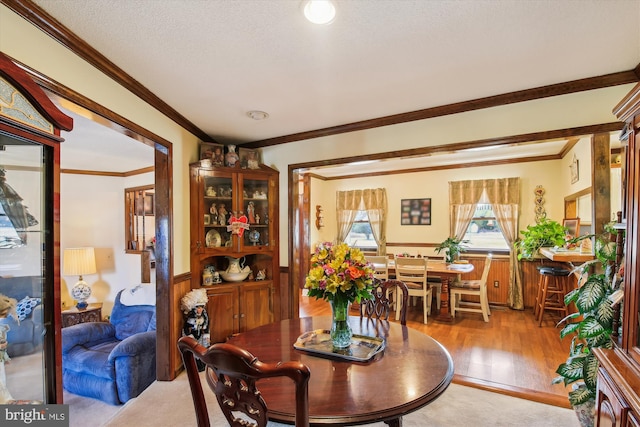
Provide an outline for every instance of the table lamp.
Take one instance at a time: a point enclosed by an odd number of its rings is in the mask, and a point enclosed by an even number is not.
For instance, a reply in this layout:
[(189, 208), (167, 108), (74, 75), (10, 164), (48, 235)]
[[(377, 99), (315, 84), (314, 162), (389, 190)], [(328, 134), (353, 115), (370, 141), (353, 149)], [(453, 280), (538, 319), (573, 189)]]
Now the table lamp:
[(87, 300), (91, 294), (91, 289), (87, 283), (83, 280), (83, 275), (96, 273), (95, 253), (93, 247), (82, 247), (80, 248), (69, 248), (64, 250), (64, 259), (63, 270), (65, 275), (70, 276), (79, 275), (79, 281), (71, 288), (71, 295), (77, 302), (76, 307), (81, 310), (86, 309), (88, 305)]

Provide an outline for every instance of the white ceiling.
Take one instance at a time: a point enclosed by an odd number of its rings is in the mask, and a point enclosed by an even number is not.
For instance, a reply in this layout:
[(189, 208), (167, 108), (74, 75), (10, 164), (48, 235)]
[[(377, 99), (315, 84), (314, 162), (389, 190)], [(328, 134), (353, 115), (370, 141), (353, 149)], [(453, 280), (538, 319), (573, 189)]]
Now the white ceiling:
[[(37, 0), (33, 1), (218, 142), (236, 144), (303, 132), (531, 88), (634, 69), (640, 62), (640, 0), (581, 1), (575, 0), (337, 0), (337, 19), (328, 26), (312, 25), (303, 19), (300, 0), (221, 0), (199, 1), (169, 0), (136, 0), (113, 2), (94, 0)], [(254, 121), (246, 116), (248, 110), (263, 110), (269, 114), (268, 120)], [(79, 127), (78, 120), (67, 145), (70, 150)], [(98, 152), (90, 148), (87, 155)]]

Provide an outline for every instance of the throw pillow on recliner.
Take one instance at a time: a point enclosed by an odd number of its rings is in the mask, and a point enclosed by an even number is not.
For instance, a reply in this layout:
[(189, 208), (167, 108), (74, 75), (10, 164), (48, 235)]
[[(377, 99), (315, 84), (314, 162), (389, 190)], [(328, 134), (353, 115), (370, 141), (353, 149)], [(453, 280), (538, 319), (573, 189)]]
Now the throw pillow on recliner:
[(22, 321), (30, 315), (33, 309), (41, 302), (41, 298), (33, 298), (26, 296), (16, 304), (16, 311), (18, 315), (19, 320)]
[(118, 322), (114, 324), (115, 328), (115, 335), (118, 340), (123, 340), (135, 334), (147, 331), (153, 313), (146, 311), (137, 311), (129, 313), (121, 318), (120, 318)]

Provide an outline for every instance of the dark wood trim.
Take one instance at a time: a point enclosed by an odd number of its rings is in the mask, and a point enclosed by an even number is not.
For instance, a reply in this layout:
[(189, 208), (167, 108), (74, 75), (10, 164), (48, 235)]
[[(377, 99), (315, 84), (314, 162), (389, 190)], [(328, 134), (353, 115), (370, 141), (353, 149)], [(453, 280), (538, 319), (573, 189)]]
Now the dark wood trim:
[(154, 180), (155, 192), (155, 211), (156, 245), (155, 249), (156, 265), (156, 313), (157, 317), (156, 360), (156, 372), (157, 380), (166, 381), (175, 379), (175, 373), (173, 369), (175, 353), (175, 343), (172, 339), (171, 331), (175, 321), (176, 314), (174, 308), (176, 303), (174, 299), (173, 284), (174, 269), (173, 265), (174, 255), (172, 241), (173, 243), (173, 157), (171, 144), (167, 147), (157, 142), (155, 148), (155, 176)]
[(109, 77), (190, 132), (203, 141), (210, 142), (215, 142), (212, 138), (154, 94), (148, 89), (67, 28), (41, 8), (29, 0), (0, 0), (0, 2), (57, 41)]
[(580, 137), (598, 133), (619, 131), (623, 126), (618, 122), (564, 129), (561, 129), (509, 136), (493, 139), (488, 139), (401, 150), (365, 155), (315, 161), (290, 165), (290, 170), (302, 169), (326, 166), (332, 166), (359, 161), (428, 155), (441, 152), (457, 151), (471, 148), (531, 143), (556, 139), (572, 138), (558, 154), (549, 156), (526, 157), (522, 158), (460, 164), (398, 170), (362, 174), (344, 175), (329, 178), (320, 176), (321, 170), (315, 171), (313, 177), (323, 180), (342, 179), (360, 177), (399, 174), (482, 166), (529, 162), (560, 159), (568, 152), (566, 145), (575, 144), (574, 137)]
[(320, 178), (326, 181), (356, 178), (401, 174), (442, 170), (447, 170), (474, 167), (510, 164), (542, 161), (549, 160), (556, 160), (562, 158), (560, 155), (549, 155), (545, 156), (528, 157), (477, 162), (427, 167), (422, 168), (400, 169), (390, 171), (370, 172), (372, 173), (355, 174), (326, 177)]
[(636, 69), (594, 77), (582, 79), (487, 97), (420, 110), (330, 127), (252, 142), (243, 146), (251, 148), (258, 148), (309, 139), (357, 131), (427, 119), (437, 117), (499, 106), (597, 89), (618, 85), (638, 82), (639, 78), (636, 71), (640, 68), (640, 64)]
[(180, 274), (174, 276), (173, 283), (190, 282), (191, 280), (191, 272), (188, 272)]
[(117, 172), (95, 171), (86, 170), (68, 169), (61, 169), (61, 173), (66, 174), (88, 175), (101, 176), (123, 177), (127, 177), (147, 173), (152, 172), (156, 169), (152, 166), (148, 167), (142, 168), (141, 169), (133, 170), (125, 172)]

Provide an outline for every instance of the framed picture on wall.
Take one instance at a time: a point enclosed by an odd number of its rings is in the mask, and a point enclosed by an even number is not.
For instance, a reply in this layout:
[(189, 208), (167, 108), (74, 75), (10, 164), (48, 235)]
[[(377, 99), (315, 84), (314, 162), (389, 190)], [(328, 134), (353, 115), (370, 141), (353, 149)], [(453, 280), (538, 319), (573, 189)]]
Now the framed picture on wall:
[(431, 225), (431, 198), (425, 198), (421, 199), (401, 199), (401, 225)]
[(572, 237), (576, 237), (579, 235), (580, 229), (580, 219), (578, 218), (567, 218), (563, 219), (563, 225), (567, 230), (567, 235), (571, 236)]

